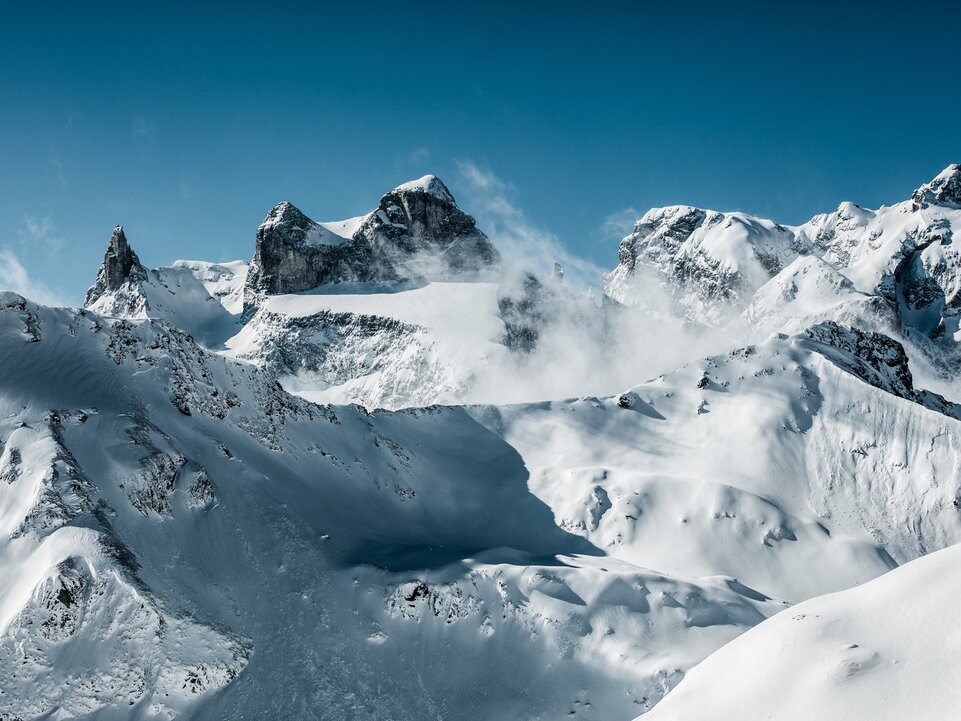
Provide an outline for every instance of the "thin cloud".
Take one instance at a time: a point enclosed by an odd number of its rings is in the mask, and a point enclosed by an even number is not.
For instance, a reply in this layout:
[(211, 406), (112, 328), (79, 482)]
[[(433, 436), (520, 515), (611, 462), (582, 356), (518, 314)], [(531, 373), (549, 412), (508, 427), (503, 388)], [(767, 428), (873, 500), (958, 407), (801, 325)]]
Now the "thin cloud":
[(62, 187), (69, 187), (69, 181), (64, 171), (62, 162), (56, 154), (51, 153), (43, 162), (44, 168), (54, 176)]
[(156, 135), (156, 123), (149, 121), (143, 117), (139, 116), (133, 118), (131, 133), (133, 137), (141, 137), (154, 142)]
[(408, 162), (415, 164), (423, 163), (429, 161), (432, 154), (429, 148), (425, 147), (418, 147), (408, 153), (407, 158)]
[(0, 290), (12, 291), (24, 296), (33, 301), (46, 305), (62, 305), (66, 304), (59, 292), (30, 277), (26, 269), (12, 250), (8, 248), (0, 248)]
[(549, 275), (555, 262), (565, 267), (565, 281), (578, 290), (599, 286), (604, 270), (598, 266), (569, 252), (555, 235), (533, 223), (515, 203), (516, 190), (494, 173), (469, 160), (458, 160), (456, 165), (467, 194), (465, 205), (478, 219), (478, 223), (507, 261), (525, 270), (541, 276)]
[(643, 215), (633, 207), (629, 207), (614, 212), (607, 216), (600, 225), (600, 231), (606, 239), (615, 239), (620, 240), (629, 234), (633, 229), (635, 222)]
[(21, 221), (21, 227), (18, 233), (22, 244), (34, 248), (40, 246), (45, 250), (52, 253), (58, 252), (63, 247), (63, 239), (53, 234), (54, 224), (50, 216), (35, 217), (31, 215), (24, 215)]

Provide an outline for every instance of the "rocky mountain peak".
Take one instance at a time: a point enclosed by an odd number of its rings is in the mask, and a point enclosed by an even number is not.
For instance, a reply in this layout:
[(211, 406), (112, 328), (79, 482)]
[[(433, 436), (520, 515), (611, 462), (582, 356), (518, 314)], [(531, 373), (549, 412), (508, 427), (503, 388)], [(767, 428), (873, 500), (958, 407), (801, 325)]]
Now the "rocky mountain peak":
[(483, 233), (477, 229), (475, 219), (460, 209), (446, 185), (436, 176), (428, 175), (403, 184), (383, 196), (379, 206), (359, 232), (368, 236), (377, 236), (388, 241), (404, 254), (443, 254), (445, 264), (452, 270), (479, 270), (500, 261), (500, 255)]
[(429, 195), (438, 200), (444, 202), (454, 205), (456, 202), (446, 185), (435, 175), (429, 174), (418, 179), (409, 181), (400, 185), (388, 194), (399, 194), (399, 195), (423, 193)]
[(391, 281), (409, 277), (445, 278), (453, 274), (483, 270), (499, 264), (500, 256), (487, 237), (476, 226), (475, 220), (459, 208), (445, 184), (433, 174), (397, 186), (383, 196), (377, 208), (366, 216), (348, 221), (322, 223), (314, 222), (288, 201), (281, 202), (268, 213), (258, 230), (255, 255), (248, 274), (245, 295), (245, 313), (251, 313), (260, 296), (299, 292), (330, 283), (351, 282)]
[(914, 191), (912, 198), (914, 202), (915, 209), (925, 208), (931, 205), (945, 206), (955, 208), (961, 208), (961, 165), (953, 163), (932, 180)]
[(260, 253), (264, 244), (270, 246), (278, 244), (295, 245), (301, 245), (306, 241), (310, 232), (317, 224), (291, 203), (287, 200), (283, 200), (272, 208), (265, 217), (257, 232), (257, 247), (256, 252)]
[(140, 262), (136, 254), (129, 245), (122, 226), (118, 224), (113, 230), (96, 282), (87, 292), (84, 305), (90, 306), (104, 294), (118, 290), (129, 280), (143, 280), (146, 276), (146, 271)]

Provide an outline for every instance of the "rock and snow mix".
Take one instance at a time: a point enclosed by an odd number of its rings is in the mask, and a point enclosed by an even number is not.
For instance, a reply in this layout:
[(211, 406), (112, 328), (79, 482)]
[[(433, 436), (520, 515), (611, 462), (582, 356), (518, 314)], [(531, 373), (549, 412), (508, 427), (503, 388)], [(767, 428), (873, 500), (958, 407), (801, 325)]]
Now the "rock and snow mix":
[(903, 203), (872, 212), (848, 203), (801, 226), (682, 206), (649, 211), (622, 243), (620, 265), (606, 280), (604, 301), (569, 295), (559, 277), (539, 279), (509, 265), (436, 177), (426, 176), (387, 193), (372, 214), (319, 224), (286, 202), (272, 209), (258, 231), (253, 262), (179, 261), (166, 268), (145, 269), (118, 225), (84, 309), (46, 308), (10, 292), (0, 298), (0, 719), (78, 718), (631, 719), (654, 709), (650, 718), (953, 718), (957, 662), (949, 609), (957, 552), (940, 550), (961, 541), (961, 411), (948, 380), (960, 366), (961, 266), (951, 240), (961, 225), (961, 168), (953, 165)]

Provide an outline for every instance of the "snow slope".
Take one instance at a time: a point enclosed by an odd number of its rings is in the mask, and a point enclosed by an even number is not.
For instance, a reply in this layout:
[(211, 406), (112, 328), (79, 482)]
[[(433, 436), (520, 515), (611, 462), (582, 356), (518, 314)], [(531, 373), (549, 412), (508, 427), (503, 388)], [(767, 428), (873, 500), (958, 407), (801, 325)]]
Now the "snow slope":
[(642, 717), (645, 721), (675, 721), (694, 719), (726, 721), (730, 719), (786, 721), (870, 719), (874, 721), (902, 721), (906, 719), (949, 721), (958, 717), (958, 689), (961, 684), (961, 632), (956, 621), (956, 601), (961, 590), (957, 570), (961, 561), (961, 547), (957, 546), (925, 556), (859, 587), (807, 601), (781, 613), (741, 636), (701, 663), (654, 711)]
[(530, 489), (554, 510), (560, 526), (586, 537), (609, 555), (643, 566), (685, 575), (726, 574), (774, 598), (792, 602), (860, 583), (925, 552), (961, 541), (961, 518), (955, 502), (961, 493), (958, 477), (959, 408), (904, 384), (900, 372), (910, 382), (906, 358), (892, 341), (827, 324), (791, 338), (776, 335), (764, 343), (700, 361), (615, 397), (484, 410), (484, 421), (516, 447), (531, 472)]
[[(570, 712), (587, 719), (629, 718), (652, 706), (699, 660), (789, 603), (878, 576), (894, 564), (956, 540), (961, 529), (953, 503), (960, 491), (946, 469), (957, 467), (958, 426), (951, 404), (914, 389), (897, 345), (833, 326), (704, 361), (617, 397), (507, 407), (433, 408), (393, 412), (317, 406), (285, 394), (264, 371), (212, 354), (166, 322), (107, 320), (89, 312), (46, 309), (7, 293), (0, 316), (3, 420), (4, 574), (17, 580), (3, 598), (3, 651), (20, 660), (0, 710), (31, 718), (56, 708), (62, 718), (233, 718), (239, 714), (366, 718), (553, 718)], [(122, 634), (108, 653), (99, 647), (134, 592), (156, 620), (133, 622), (144, 633)], [(944, 480), (935, 494), (925, 482), (924, 468)], [(81, 672), (66, 658), (102, 658)], [(125, 658), (154, 659), (142, 669)]]
[[(110, 321), (88, 312), (43, 308), (6, 293), (0, 314), (0, 363), (10, 371), (0, 380), (4, 535), (0, 549), (4, 585), (0, 672), (6, 673), (0, 711), (29, 719), (55, 712), (60, 718), (237, 718), (240, 714), (305, 718), (413, 718), (457, 712), (460, 718), (553, 717), (581, 707), (584, 718), (626, 717), (654, 703), (688, 666), (782, 606), (729, 579), (673, 577), (606, 557), (587, 540), (557, 527), (552, 512), (527, 489), (528, 471), (517, 451), (460, 407), (368, 414), (359, 407), (317, 407), (287, 395), (262, 371), (204, 351), (184, 332), (157, 321)], [(612, 660), (604, 669), (594, 665), (599, 652)]]
[(468, 396), (487, 366), (505, 363), (508, 350), (501, 342), (505, 329), (498, 312), (496, 283), (437, 282), (422, 284), (339, 284), (334, 288), (322, 287), (309, 294), (267, 296), (251, 320), (226, 343), (227, 356), (260, 364), (269, 369), (287, 390), (316, 402), (361, 402), (370, 407), (401, 407), (415, 403), (455, 402)]
[[(258, 232), (254, 264), (187, 261), (148, 271), (116, 227), (85, 310), (44, 308), (12, 293), (0, 293), (0, 712), (0, 719), (524, 719), (630, 719), (652, 709), (668, 718), (803, 716), (821, 704), (869, 719), (898, 658), (921, 680), (939, 658), (922, 626), (940, 607), (933, 599), (902, 614), (888, 637), (876, 632), (915, 584), (948, 584), (954, 551), (922, 557), (961, 542), (961, 406), (922, 387), (917, 370), (948, 379), (957, 367), (958, 262), (951, 241), (961, 219), (961, 168), (952, 166), (901, 204), (871, 212), (850, 203), (798, 227), (682, 206), (650, 211), (626, 240), (603, 302), (567, 293), (560, 277), (542, 280), (510, 268), (433, 175), (397, 187), (367, 217), (317, 224), (286, 203), (272, 210)], [(917, 680), (930, 694), (932, 719), (947, 708), (945, 687)], [(445, 263), (441, 276), (400, 271), (423, 266), (424, 253)], [(807, 694), (781, 705), (792, 677)], [(757, 670), (737, 677), (736, 664)]]
[(189, 332), (209, 346), (216, 347), (236, 331), (243, 302), (243, 288), (248, 265), (242, 261), (219, 263), (180, 260), (167, 267), (142, 270), (142, 276), (130, 278), (118, 291), (105, 294), (87, 306), (93, 311), (107, 315), (131, 319), (162, 318)]

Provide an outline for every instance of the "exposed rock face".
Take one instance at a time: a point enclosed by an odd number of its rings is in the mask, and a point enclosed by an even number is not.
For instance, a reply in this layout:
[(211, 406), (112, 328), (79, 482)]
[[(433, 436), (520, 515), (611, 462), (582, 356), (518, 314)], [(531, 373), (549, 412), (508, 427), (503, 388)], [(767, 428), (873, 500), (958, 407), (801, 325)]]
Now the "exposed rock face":
[(106, 293), (117, 291), (129, 280), (146, 280), (146, 271), (129, 245), (121, 225), (117, 225), (114, 229), (95, 283), (87, 292), (85, 299), (85, 305), (90, 306)]
[(444, 184), (434, 176), (426, 176), (420, 180), (407, 183), (386, 194), (381, 200), (379, 208), (368, 217), (355, 236), (355, 240), (364, 239), (374, 248), (381, 247), (396, 265), (403, 265), (418, 254), (439, 254), (440, 267), (436, 271), (469, 272), (485, 269), (500, 260), (499, 254), (484, 234), (476, 228), (474, 219), (458, 208), (454, 199)]
[(949, 166), (930, 182), (920, 187), (913, 193), (912, 198), (916, 209), (921, 209), (936, 205), (957, 208), (961, 207), (961, 165), (953, 164)]
[(626, 305), (656, 305), (659, 294), (649, 282), (656, 281), (665, 288), (680, 314), (698, 322), (713, 321), (723, 304), (738, 306), (750, 298), (751, 294), (797, 256), (793, 233), (776, 223), (738, 213), (723, 213), (686, 206), (670, 206), (650, 210), (636, 223), (632, 233), (620, 243), (618, 267), (605, 278), (604, 289), (607, 296)]
[(880, 333), (865, 332), (829, 321), (825, 321), (806, 330), (803, 334), (814, 343), (815, 349), (846, 370), (874, 386), (904, 398), (914, 400), (915, 390), (907, 356), (901, 343)]
[(871, 385), (894, 395), (919, 404), (955, 419), (961, 419), (961, 406), (949, 401), (937, 393), (915, 387), (909, 364), (909, 359), (902, 344), (886, 335), (875, 332), (866, 332), (831, 321), (825, 321), (809, 328), (803, 333), (804, 343), (840, 368)]
[(257, 232), (255, 254), (248, 274), (246, 290), (266, 294), (280, 294), (300, 291), (338, 280), (366, 281), (376, 277), (386, 280), (397, 278), (389, 264), (377, 263), (369, 247), (360, 246), (329, 232), (310, 219), (291, 203), (283, 200), (269, 212)]
[(447, 277), (461, 273), (479, 271), (497, 264), (501, 258), (487, 237), (476, 227), (474, 219), (459, 208), (445, 185), (433, 175), (400, 186), (383, 196), (377, 209), (354, 223), (316, 223), (285, 200), (271, 210), (258, 230), (256, 248), (245, 288), (245, 314), (251, 312), (258, 296), (298, 292), (328, 283), (386, 281), (415, 277)]

